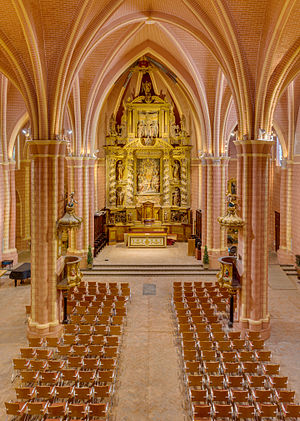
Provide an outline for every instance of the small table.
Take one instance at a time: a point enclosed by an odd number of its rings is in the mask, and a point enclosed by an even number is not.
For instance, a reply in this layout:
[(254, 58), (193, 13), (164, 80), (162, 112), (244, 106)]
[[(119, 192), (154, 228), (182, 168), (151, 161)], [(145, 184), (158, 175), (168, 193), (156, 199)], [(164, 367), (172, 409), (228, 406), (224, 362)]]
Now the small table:
[(24, 263), (12, 271), (11, 270), (10, 276), (9, 274), (10, 279), (14, 279), (15, 283), (15, 288), (17, 285), (17, 280), (20, 280), (21, 282), (22, 283), (24, 279), (28, 279), (31, 278), (31, 264), (29, 263)]

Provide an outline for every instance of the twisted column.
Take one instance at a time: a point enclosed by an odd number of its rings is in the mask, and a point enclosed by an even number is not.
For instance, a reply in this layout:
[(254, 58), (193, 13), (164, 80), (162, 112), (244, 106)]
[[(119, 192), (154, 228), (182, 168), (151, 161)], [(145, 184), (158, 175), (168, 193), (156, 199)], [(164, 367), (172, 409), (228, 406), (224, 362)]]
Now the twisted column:
[(126, 202), (127, 206), (129, 206), (133, 205), (134, 197), (134, 161), (132, 156), (130, 156), (127, 161), (127, 189)]
[(163, 160), (163, 202), (164, 206), (169, 206), (170, 204), (170, 181), (169, 183), (170, 175), (170, 170), (169, 161), (168, 157), (164, 157)]
[(181, 162), (181, 187), (182, 185), (181, 192), (181, 205), (183, 206), (187, 206), (188, 191), (187, 170), (187, 160), (185, 159), (184, 158)]
[(115, 164), (115, 159), (110, 158), (109, 165), (109, 206), (116, 206), (116, 183)]

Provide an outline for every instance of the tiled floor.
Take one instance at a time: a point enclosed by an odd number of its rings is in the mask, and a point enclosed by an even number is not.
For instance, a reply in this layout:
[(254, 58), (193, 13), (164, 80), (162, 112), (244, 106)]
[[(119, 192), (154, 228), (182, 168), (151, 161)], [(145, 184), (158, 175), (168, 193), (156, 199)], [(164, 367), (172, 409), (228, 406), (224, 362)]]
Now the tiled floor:
[[(129, 308), (116, 391), (116, 402), (112, 413), (114, 421), (163, 421), (184, 421), (186, 417), (182, 384), (179, 374), (179, 362), (174, 341), (173, 323), (170, 309), (171, 285), (174, 280), (184, 280), (184, 278), (162, 277), (141, 277), (120, 278), (120, 281), (129, 281), (132, 289), (132, 301)], [(296, 278), (289, 280), (289, 285), (293, 284), (295, 289), (286, 289), (287, 281), (278, 265), (271, 270), (282, 280), (282, 289), (278, 289), (278, 278), (274, 290), (271, 281), (269, 291), (272, 326), (271, 338), (266, 342), (266, 347), (272, 350), (275, 361), (280, 362), (282, 374), (289, 376), (289, 387), (297, 392), (297, 401), (300, 401), (300, 291)], [(3, 401), (16, 397), (11, 383), (12, 365), (12, 358), (18, 355), (19, 347), (26, 344), (25, 306), (30, 300), (30, 285), (22, 285), (15, 288), (12, 281), (5, 277), (0, 279), (0, 394), (0, 419), (5, 420)], [(120, 245), (105, 248), (98, 256), (95, 263), (139, 264), (144, 262), (148, 264), (174, 264), (195, 263), (196, 259), (187, 256), (187, 244), (177, 244), (177, 247), (157, 250), (126, 249)], [(143, 286), (145, 284), (156, 284), (156, 295), (143, 295)], [(98, 281), (108, 281), (106, 277)]]

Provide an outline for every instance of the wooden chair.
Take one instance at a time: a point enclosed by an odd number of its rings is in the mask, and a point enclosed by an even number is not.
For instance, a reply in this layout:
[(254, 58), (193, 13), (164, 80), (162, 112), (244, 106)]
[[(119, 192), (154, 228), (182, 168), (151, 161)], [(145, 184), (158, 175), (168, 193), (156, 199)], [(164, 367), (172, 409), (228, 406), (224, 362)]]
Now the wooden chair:
[(188, 387), (191, 388), (204, 389), (204, 379), (203, 375), (199, 375), (199, 374), (197, 375), (187, 375), (187, 379)]
[(282, 413), (284, 417), (284, 419), (295, 419), (300, 418), (300, 406), (299, 404), (289, 403), (285, 403), (281, 405), (281, 407)]
[(72, 348), (72, 353), (73, 355), (84, 356), (89, 353), (89, 348), (85, 345), (73, 345)]
[(207, 378), (207, 386), (211, 388), (217, 388), (224, 389), (226, 385), (226, 380), (224, 376), (222, 375), (208, 375)]
[(75, 401), (88, 403), (89, 402), (92, 400), (93, 392), (93, 388), (91, 387), (75, 387), (74, 390), (74, 397)]
[(20, 417), (24, 415), (26, 411), (28, 403), (26, 402), (16, 402), (8, 401), (10, 402), (5, 402), (6, 414), (8, 415), (12, 415), (15, 417)]
[(227, 333), (227, 334), (229, 338), (229, 339), (233, 340), (234, 339), (240, 339), (241, 335), (241, 332), (239, 331), (231, 331)]
[(52, 349), (42, 348), (37, 348), (36, 351), (36, 358), (41, 359), (47, 359), (47, 360), (52, 358), (53, 356), (53, 351)]
[(237, 375), (241, 374), (241, 367), (239, 363), (237, 362), (223, 362), (223, 370), (224, 374), (231, 375)]
[(82, 403), (78, 404), (80, 403), (75, 404), (71, 403), (73, 404), (69, 404), (68, 409), (68, 419), (70, 420), (78, 418), (81, 420), (86, 420), (87, 418), (88, 411), (88, 407), (86, 404)]
[(239, 404), (246, 404), (248, 405), (251, 401), (248, 390), (236, 390), (232, 389), (234, 390), (230, 390), (230, 399), (232, 403)]
[(81, 368), (83, 365), (83, 357), (81, 356), (69, 356), (68, 359), (68, 367), (71, 368)]
[(245, 377), (249, 386), (249, 387), (254, 388), (263, 388), (263, 389), (267, 386), (268, 382), (268, 380), (267, 376), (261, 375), (250, 375), (246, 374)]
[(77, 344), (78, 342), (78, 338), (76, 334), (64, 334), (63, 339), (64, 344), (66, 345), (70, 345)]
[(57, 348), (57, 347), (61, 342), (61, 338), (51, 337), (47, 337), (45, 338), (46, 346), (49, 348)]
[(252, 361), (246, 361), (241, 363), (241, 368), (243, 373), (245, 374), (249, 374), (256, 375), (260, 374), (260, 366), (258, 362)]
[(280, 365), (278, 364), (272, 364), (266, 363), (268, 364), (262, 364), (262, 368), (263, 372), (265, 375), (274, 376), (279, 375), (280, 367)]
[(70, 368), (65, 369), (61, 370), (61, 374), (62, 380), (64, 385), (71, 384), (69, 385), (74, 385), (78, 380), (79, 375), (78, 373), (78, 369)]
[(35, 398), (36, 396), (36, 387), (16, 387), (15, 390), (16, 396), (19, 401), (23, 401), (23, 402), (31, 400)]
[(255, 339), (248, 342), (248, 349), (251, 350), (263, 350), (264, 348), (264, 340), (262, 339)]
[(217, 348), (219, 352), (230, 351), (232, 350), (232, 345), (231, 341), (227, 340), (228, 341), (218, 341), (216, 344)]
[(193, 421), (204, 420), (211, 420), (212, 418), (212, 410), (211, 405), (207, 404), (203, 404), (201, 405), (193, 405), (193, 410), (192, 419)]
[(101, 358), (100, 366), (101, 370), (114, 370), (116, 368), (117, 364), (117, 359), (115, 358), (103, 358), (102, 360)]
[(36, 398), (43, 401), (53, 401), (55, 394), (55, 386), (36, 385)]
[(13, 369), (18, 372), (22, 370), (24, 370), (23, 371), (31, 368), (31, 360), (27, 358), (14, 358), (13, 361)]
[(246, 341), (243, 339), (231, 339), (232, 344), (232, 348), (236, 350), (246, 350), (247, 348), (247, 341)]
[(64, 327), (64, 334), (76, 334), (78, 331), (78, 327), (80, 327), (76, 324), (65, 324)]
[(212, 335), (212, 340), (215, 342), (223, 341), (227, 341), (228, 339), (228, 338), (225, 332), (213, 332)]
[(278, 408), (276, 404), (271, 404), (257, 403), (256, 408), (257, 406), (257, 412), (258, 416), (260, 419), (267, 418), (273, 418), (277, 419), (279, 416)]
[(198, 360), (198, 355), (196, 350), (184, 350), (183, 353), (183, 357), (184, 361), (194, 361)]
[(200, 340), (199, 342), (198, 340), (198, 346), (200, 351), (205, 350), (212, 350), (214, 347), (214, 345), (212, 341), (204, 341)]
[(253, 389), (251, 390), (252, 394), (252, 397), (254, 402), (261, 403), (272, 403), (273, 399), (273, 394), (271, 390), (257, 389)]
[(97, 370), (79, 370), (78, 374), (78, 378), (79, 384), (88, 385), (93, 385), (96, 379)]
[(59, 371), (64, 368), (66, 364), (66, 360), (60, 359), (52, 359), (47, 361), (48, 365), (48, 369), (51, 371), (55, 371), (53, 370)]
[(215, 419), (222, 418), (223, 420), (226, 418), (230, 419), (230, 421), (233, 417), (233, 409), (231, 404), (218, 404), (213, 403), (213, 418)]
[(89, 406), (89, 420), (91, 421), (102, 420), (106, 420), (106, 417), (108, 409), (108, 403), (90, 403)]
[(91, 325), (93, 324), (80, 324), (79, 326), (78, 324), (78, 329), (77, 333), (79, 337), (80, 334), (84, 334), (91, 335), (91, 334), (94, 330), (93, 326)]
[(97, 374), (97, 384), (101, 384), (112, 383), (114, 382), (115, 378), (114, 370), (99, 370)]
[(222, 351), (224, 352), (220, 352), (220, 358), (223, 363), (237, 362), (237, 355), (235, 351)]
[(227, 377), (226, 375), (226, 380), (228, 387), (232, 388), (230, 389), (237, 388), (241, 388), (245, 387), (244, 378), (243, 376), (238, 375), (236, 376), (232, 375), (228, 375)]
[(108, 331), (108, 326), (105, 324), (98, 324), (94, 326), (94, 335), (107, 335)]
[(73, 399), (74, 395), (74, 386), (68, 385), (58, 385), (60, 386), (55, 386), (55, 399), (57, 400), (70, 401)]
[(83, 368), (87, 370), (97, 370), (99, 368), (100, 364), (100, 359), (98, 358), (84, 358), (83, 361)]
[(263, 362), (270, 362), (271, 360), (271, 351), (267, 350), (258, 350), (260, 351), (255, 351), (255, 355), (258, 361)]
[(50, 420), (50, 419), (53, 420), (53, 419), (57, 420), (57, 419), (61, 420), (65, 419), (66, 416), (68, 412), (67, 409), (67, 402), (57, 402), (53, 403), (50, 403), (47, 408), (47, 419)]
[(107, 338), (103, 335), (99, 334), (96, 334), (91, 336), (91, 343), (93, 344), (100, 345), (104, 345), (106, 341), (105, 338)]
[(32, 416), (39, 416), (41, 417), (45, 415), (47, 409), (48, 403), (49, 402), (39, 402), (35, 401), (33, 402), (28, 402), (27, 405), (26, 410), (26, 414)]
[(270, 387), (274, 389), (286, 389), (287, 387), (288, 377), (282, 376), (271, 376), (273, 377), (269, 377), (269, 379)]
[(60, 372), (58, 371), (48, 371), (44, 372), (41, 372), (40, 375), (40, 384), (47, 385), (55, 385), (59, 383), (60, 379)]
[(105, 345), (103, 349), (104, 353), (104, 358), (115, 358), (119, 355), (119, 351), (118, 347), (106, 346)]
[(237, 403), (237, 404), (234, 405), (235, 411), (235, 418), (236, 420), (245, 419), (257, 419), (256, 417), (256, 413), (255, 406), (253, 405), (245, 405), (243, 404), (241, 405)]
[(48, 361), (46, 360), (31, 360), (30, 364), (32, 369), (34, 370), (45, 371), (48, 367)]
[(219, 361), (204, 361), (203, 364), (203, 372), (207, 374), (220, 374), (220, 365)]
[(93, 344), (91, 345), (90, 345), (88, 349), (89, 351), (87, 355), (90, 357), (91, 356), (99, 357), (103, 355), (103, 345)]
[(108, 400), (112, 391), (112, 386), (111, 384), (107, 384), (105, 385), (94, 385), (93, 388), (94, 391), (93, 396), (93, 402), (95, 402), (95, 403), (99, 401), (101, 402), (105, 400)]
[(239, 351), (237, 355), (239, 360), (239, 361), (243, 362), (244, 361), (254, 361), (255, 359), (256, 354), (254, 352), (250, 351)]
[(275, 390), (273, 391), (274, 395), (274, 400), (275, 400), (277, 404), (284, 403), (294, 403), (295, 393), (295, 391), (285, 390)]
[(203, 361), (216, 361), (217, 359), (217, 354), (215, 350), (206, 350), (202, 349), (200, 353), (200, 356)]
[(29, 347), (42, 347), (45, 343), (44, 338), (40, 337), (30, 337), (32, 338), (28, 338), (28, 341)]
[(28, 386), (37, 384), (39, 381), (39, 371), (28, 370), (26, 371), (21, 371), (20, 373), (21, 383)]
[(36, 357), (36, 349), (32, 347), (27, 347), (25, 348), (20, 348), (20, 353), (22, 358), (28, 359), (32, 359)]
[(193, 404), (208, 404), (209, 400), (208, 392), (207, 389), (201, 389), (189, 388), (189, 396), (192, 403)]
[(122, 330), (123, 332), (122, 326), (110, 326), (109, 331), (110, 335), (115, 336), (121, 336), (122, 334)]
[(228, 404), (230, 401), (230, 396), (231, 398), (230, 391), (227, 389), (218, 389), (212, 388), (211, 391), (211, 398), (212, 402), (219, 403)]
[(201, 370), (202, 370), (202, 366), (200, 362), (198, 361), (188, 361), (184, 362), (184, 370), (186, 374), (200, 374)]
[(116, 347), (120, 345), (120, 340), (119, 336), (106, 336), (106, 346), (109, 346)]

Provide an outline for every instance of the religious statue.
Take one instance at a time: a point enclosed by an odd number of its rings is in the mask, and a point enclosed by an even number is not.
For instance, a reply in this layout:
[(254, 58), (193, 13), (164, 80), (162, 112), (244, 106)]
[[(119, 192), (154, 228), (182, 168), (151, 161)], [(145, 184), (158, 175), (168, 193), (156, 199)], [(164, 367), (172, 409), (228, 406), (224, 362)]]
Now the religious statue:
[(173, 169), (173, 179), (178, 181), (178, 179), (179, 181), (181, 176), (180, 171), (180, 162), (178, 160), (174, 160)]
[(109, 121), (109, 135), (111, 136), (115, 136), (117, 135), (116, 128), (116, 120), (114, 114), (112, 114)]
[(158, 125), (157, 120), (156, 122), (155, 120), (151, 122), (150, 129), (150, 133), (151, 137), (157, 137), (158, 135)]
[(121, 206), (123, 205), (124, 197), (124, 193), (122, 187), (118, 187), (116, 190), (116, 204), (117, 206)]
[(70, 196), (69, 198), (69, 202), (67, 204), (68, 207), (73, 207), (75, 203), (76, 205), (77, 203), (77, 202), (74, 198), (75, 192), (71, 192), (69, 196)]
[(116, 166), (116, 179), (117, 181), (121, 181), (123, 179), (124, 173), (124, 167), (123, 162), (122, 160), (118, 160)]
[(145, 136), (145, 122), (142, 120), (141, 119), (138, 123), (137, 128), (137, 137), (141, 138)]
[(178, 206), (178, 208), (181, 204), (181, 195), (180, 188), (178, 187), (176, 187), (174, 193), (173, 191), (172, 200), (172, 205), (174, 206)]
[(151, 82), (147, 81), (142, 84), (143, 91), (145, 95), (145, 96), (149, 96), (151, 92)]

